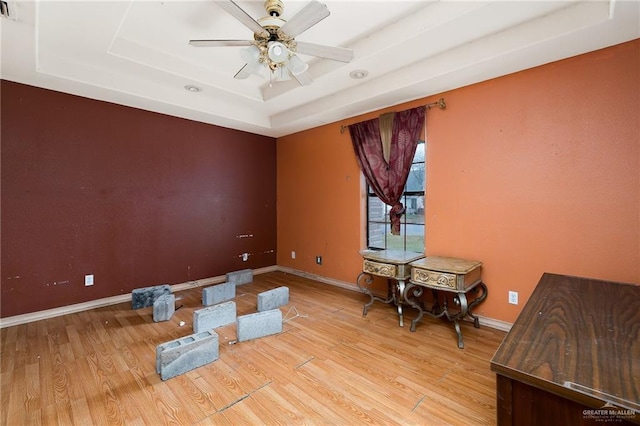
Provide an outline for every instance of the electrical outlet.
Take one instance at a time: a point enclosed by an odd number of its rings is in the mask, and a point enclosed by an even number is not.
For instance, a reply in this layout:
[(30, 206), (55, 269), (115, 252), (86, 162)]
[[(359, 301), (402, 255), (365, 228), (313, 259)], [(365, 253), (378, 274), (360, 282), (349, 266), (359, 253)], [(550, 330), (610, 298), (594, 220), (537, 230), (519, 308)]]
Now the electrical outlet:
[(509, 291), (508, 296), (509, 300), (508, 298), (510, 304), (518, 305), (518, 292), (513, 291)]
[(85, 275), (85, 286), (93, 286), (94, 284), (94, 275), (92, 274), (88, 275)]
[(295, 251), (291, 251), (291, 258), (294, 259), (296, 258), (296, 253)]
[(316, 256), (316, 264), (321, 265), (322, 265), (322, 256)]

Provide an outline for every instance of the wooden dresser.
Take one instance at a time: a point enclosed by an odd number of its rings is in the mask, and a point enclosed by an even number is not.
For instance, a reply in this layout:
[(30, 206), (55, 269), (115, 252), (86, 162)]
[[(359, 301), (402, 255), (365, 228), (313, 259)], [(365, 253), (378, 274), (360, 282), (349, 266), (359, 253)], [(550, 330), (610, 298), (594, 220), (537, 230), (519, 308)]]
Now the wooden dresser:
[(545, 273), (491, 361), (491, 368), (497, 375), (497, 425), (567, 425), (640, 424), (640, 286)]

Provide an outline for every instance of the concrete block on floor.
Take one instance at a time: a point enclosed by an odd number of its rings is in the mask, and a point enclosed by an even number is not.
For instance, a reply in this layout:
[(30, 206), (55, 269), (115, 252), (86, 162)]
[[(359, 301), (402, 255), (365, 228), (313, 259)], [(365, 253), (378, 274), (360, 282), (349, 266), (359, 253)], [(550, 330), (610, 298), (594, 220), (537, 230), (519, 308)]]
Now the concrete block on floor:
[(164, 294), (156, 299), (153, 305), (153, 321), (156, 322), (166, 321), (170, 320), (175, 311), (175, 294)]
[(156, 370), (163, 381), (179, 375), (217, 360), (219, 357), (219, 341), (217, 333), (211, 330), (197, 333), (167, 342), (157, 346), (156, 353)]
[(239, 342), (250, 340), (282, 332), (282, 312), (278, 309), (273, 309), (275, 310), (264, 311), (241, 316), (237, 317), (237, 337)]
[(164, 295), (171, 294), (171, 287), (167, 284), (163, 284), (165, 285), (160, 285), (148, 287), (134, 289), (132, 292), (132, 309), (138, 309), (150, 306), (153, 306), (154, 302), (161, 296)]
[(232, 283), (224, 283), (204, 288), (202, 292), (202, 302), (203, 306), (209, 306), (213, 305), (234, 299), (236, 295), (236, 285)]
[(232, 301), (222, 303), (194, 311), (193, 318), (193, 327), (194, 333), (212, 329), (234, 323), (237, 317), (236, 308), (236, 303)]
[(249, 283), (253, 282), (253, 273), (252, 269), (245, 269), (241, 270), (232, 272), (226, 274), (226, 282), (231, 283), (235, 285), (240, 285)]
[(257, 296), (257, 312), (272, 310), (289, 303), (289, 287), (283, 286), (271, 290), (260, 293)]

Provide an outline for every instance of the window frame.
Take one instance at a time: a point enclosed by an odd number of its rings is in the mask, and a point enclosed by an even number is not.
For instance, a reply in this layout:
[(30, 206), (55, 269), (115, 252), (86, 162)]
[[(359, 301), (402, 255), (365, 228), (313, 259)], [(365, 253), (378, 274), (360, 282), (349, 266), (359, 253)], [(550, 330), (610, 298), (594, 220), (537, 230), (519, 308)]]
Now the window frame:
[[(365, 207), (366, 243), (367, 249), (374, 250), (385, 250), (389, 249), (390, 220), (388, 214), (390, 207), (381, 202), (384, 207), (385, 211), (383, 215), (383, 220), (371, 220), (369, 216), (371, 206), (370, 205), (371, 197), (377, 197), (370, 187), (365, 181), (365, 194), (366, 200)], [(408, 178), (401, 199), (402, 204), (407, 208), (407, 201), (409, 197), (423, 197), (423, 204), (422, 208), (424, 213), (426, 207), (425, 203), (426, 189), (427, 166), (426, 157), (426, 141), (421, 139), (418, 143), (424, 147), (424, 154), (422, 160), (416, 162), (416, 156), (415, 154), (411, 165), (412, 169), (416, 164), (423, 164), (423, 170), (424, 174), (422, 191), (407, 191)], [(411, 224), (422, 226), (422, 247), (420, 251), (410, 250), (407, 249), (407, 234), (406, 230), (407, 220), (407, 213), (402, 215), (401, 224), (402, 250), (420, 253), (424, 253), (426, 246), (425, 240), (426, 238), (426, 218), (424, 215), (421, 223), (408, 222)], [(373, 223), (383, 225), (384, 229), (384, 247), (376, 246), (372, 246), (370, 225)], [(416, 149), (416, 155), (418, 153), (418, 149)]]

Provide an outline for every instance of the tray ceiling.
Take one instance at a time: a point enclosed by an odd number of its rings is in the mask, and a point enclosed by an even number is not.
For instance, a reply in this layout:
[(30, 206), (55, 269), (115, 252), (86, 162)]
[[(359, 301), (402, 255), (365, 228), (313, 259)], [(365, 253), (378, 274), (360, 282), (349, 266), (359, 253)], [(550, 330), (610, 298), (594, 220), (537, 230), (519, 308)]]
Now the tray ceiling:
[[(640, 34), (640, 3), (636, 1), (355, 1), (326, 1), (331, 15), (296, 38), (301, 41), (352, 48), (355, 60), (348, 64), (303, 56), (315, 83), (303, 87), (292, 81), (270, 83), (268, 79), (254, 75), (243, 81), (232, 78), (243, 65), (239, 47), (195, 48), (187, 44), (190, 39), (252, 39), (252, 33), (213, 1), (8, 1), (11, 17), (0, 19), (2, 37), (1, 52), (1, 78), (13, 81), (274, 137), (286, 135), (407, 101), (413, 100), (638, 38)], [(265, 16), (263, 2), (237, 1), (255, 19)], [(285, 1), (284, 20), (293, 16), (307, 1)], [(351, 71), (366, 70), (367, 78), (351, 79)], [(189, 84), (200, 88), (199, 92), (184, 90)]]

